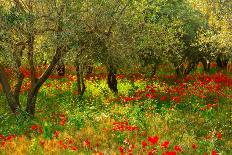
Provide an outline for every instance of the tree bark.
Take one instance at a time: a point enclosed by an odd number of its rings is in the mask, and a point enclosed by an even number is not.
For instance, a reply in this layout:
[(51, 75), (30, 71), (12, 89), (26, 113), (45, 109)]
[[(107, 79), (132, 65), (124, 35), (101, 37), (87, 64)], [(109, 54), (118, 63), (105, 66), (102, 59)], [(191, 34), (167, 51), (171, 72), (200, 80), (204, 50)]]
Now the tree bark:
[(80, 97), (83, 96), (84, 93), (86, 89), (86, 84), (85, 86), (84, 78), (83, 65), (81, 64), (77, 64), (76, 67), (77, 81), (77, 92)]
[(228, 59), (224, 56), (221, 54), (219, 54), (216, 59), (217, 66), (220, 68), (225, 69), (226, 69), (229, 61), (229, 59)]
[(152, 65), (152, 73), (151, 77), (154, 77), (156, 75), (157, 69), (157, 65)]
[(32, 86), (36, 84), (37, 80), (36, 76), (36, 72), (34, 62), (34, 42), (35, 38), (34, 34), (32, 34), (30, 33), (28, 37), (28, 54), (27, 52), (30, 69), (30, 73), (31, 83)]
[(26, 111), (29, 115), (34, 116), (35, 112), (35, 106), (38, 92), (40, 88), (48, 78), (51, 74), (58, 62), (61, 58), (63, 54), (63, 52), (65, 53), (68, 51), (63, 48), (59, 47), (57, 47), (55, 55), (54, 55), (52, 60), (50, 64), (43, 74), (36, 82), (34, 86), (32, 86), (32, 87), (28, 94), (27, 100), (27, 104)]
[(18, 114), (17, 113), (20, 109), (21, 107), (19, 103), (17, 102), (16, 101), (14, 95), (11, 90), (9, 83), (7, 79), (6, 73), (5, 72), (3, 66), (0, 65), (0, 82), (3, 88), (3, 91), (5, 95), (9, 106), (11, 110), (14, 114)]
[(29, 91), (27, 98), (27, 102), (26, 111), (29, 115), (30, 116), (34, 117), (35, 113), (35, 108), (37, 96), (38, 92), (40, 87), (38, 85), (36, 86)]
[(188, 62), (188, 64), (186, 68), (185, 70), (184, 68), (184, 72), (185, 76), (189, 74), (190, 74), (190, 72), (194, 70), (196, 65), (196, 62), (192, 61), (190, 62)]
[(114, 65), (110, 65), (108, 69), (108, 75), (107, 82), (110, 89), (116, 94), (118, 93), (117, 84), (116, 73), (116, 69), (112, 66)]
[(209, 72), (210, 70), (210, 65), (209, 60), (205, 59), (206, 58), (202, 58), (198, 61), (200, 62), (204, 65), (203, 66), (205, 72)]
[(185, 70), (184, 69), (184, 65), (182, 64), (176, 67), (176, 73), (177, 77), (181, 78), (184, 77), (185, 73), (184, 75)]
[(56, 68), (58, 75), (63, 77), (65, 74), (65, 66), (63, 60), (60, 60), (57, 65), (57, 68)]
[(16, 45), (16, 49), (14, 53), (13, 54), (14, 59), (16, 64), (16, 68), (15, 71), (17, 75), (17, 81), (14, 87), (14, 93), (13, 93), (16, 103), (16, 104), (20, 105), (19, 96), (21, 89), (22, 83), (23, 85), (24, 76), (20, 70), (22, 58), (24, 48), (25, 50), (25, 45), (22, 45), (18, 52), (17, 47)]

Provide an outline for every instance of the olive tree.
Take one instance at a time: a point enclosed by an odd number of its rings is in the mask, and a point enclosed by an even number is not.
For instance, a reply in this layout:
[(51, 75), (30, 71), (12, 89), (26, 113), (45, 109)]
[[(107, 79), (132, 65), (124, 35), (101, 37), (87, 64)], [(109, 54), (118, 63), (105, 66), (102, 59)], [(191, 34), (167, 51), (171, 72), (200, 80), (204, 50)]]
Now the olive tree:
[[(28, 66), (30, 73), (30, 80), (31, 86), (27, 94), (27, 101), (25, 110), (29, 115), (34, 116), (37, 96), (39, 90), (52, 72), (59, 61), (67, 51), (67, 43), (63, 27), (63, 22), (66, 16), (66, 10), (67, 2), (51, 0), (47, 1), (40, 1), (26, 0), (22, 1), (16, 0), (12, 0), (8, 9), (1, 6), (1, 14), (0, 18), (1, 22), (1, 34), (0, 46), (1, 52), (0, 75), (0, 82), (7, 101), (13, 113), (17, 113), (23, 111), (23, 110), (19, 101), (19, 96), (24, 77), (20, 69), (22, 64), (23, 63)], [(37, 77), (35, 68), (38, 65), (36, 61), (36, 55), (40, 52), (44, 52), (39, 48), (41, 43), (38, 43), (38, 38), (44, 38), (44, 42), (51, 42), (52, 46), (50, 47), (48, 52), (52, 54), (48, 68), (44, 72), (40, 77)], [(5, 72), (5, 67), (12, 67), (16, 76), (16, 83), (12, 82)], [(14, 89), (11, 89), (11, 84), (14, 84)]]
[[(130, 0), (125, 0), (121, 1), (115, 0), (106, 1), (100, 0), (95, 0), (93, 1), (83, 1), (80, 5), (73, 4), (70, 8), (71, 10), (75, 10), (77, 6), (81, 8), (80, 14), (76, 14), (75, 11), (71, 11), (70, 16), (79, 18), (73, 18), (73, 21), (68, 25), (72, 25), (70, 29), (73, 32), (70, 34), (77, 34), (69, 37), (73, 39), (72, 41), (77, 43), (77, 46), (72, 46), (70, 54), (75, 55), (75, 60), (73, 60), (77, 68), (77, 76), (78, 92), (82, 96), (86, 87), (84, 83), (84, 78), (85, 74), (83, 73), (84, 67), (83, 69), (84, 64), (93, 63), (100, 63), (104, 65), (107, 69), (107, 82), (109, 87), (114, 93), (118, 93), (117, 84), (116, 74), (119, 67), (126, 67), (130, 64), (131, 54), (133, 50), (132, 47), (134, 41), (133, 38), (133, 27), (136, 25), (132, 19), (131, 21), (131, 14), (130, 10), (136, 1)], [(74, 26), (77, 22), (80, 26)]]
[(205, 54), (207, 54), (211, 56), (211, 60), (216, 60), (218, 67), (222, 68), (226, 68), (228, 62), (231, 57), (231, 50), (232, 26), (231, 22), (232, 14), (232, 9), (231, 11), (232, 6), (232, 2), (230, 1), (224, 0), (226, 1), (217, 0), (213, 1), (209, 0), (205, 0), (201, 1), (190, 1), (194, 7), (202, 13), (205, 17), (207, 21), (207, 29), (200, 29), (196, 38), (196, 42), (195, 40), (194, 45), (199, 47), (201, 52)]

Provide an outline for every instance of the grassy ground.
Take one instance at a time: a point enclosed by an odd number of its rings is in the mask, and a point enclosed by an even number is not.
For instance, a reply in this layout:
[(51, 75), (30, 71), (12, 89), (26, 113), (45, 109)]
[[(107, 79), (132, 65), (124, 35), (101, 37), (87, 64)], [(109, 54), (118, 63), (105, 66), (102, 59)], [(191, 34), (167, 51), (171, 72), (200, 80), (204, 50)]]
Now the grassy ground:
[[(87, 86), (87, 90), (85, 94), (82, 98), (76, 98), (76, 92), (75, 77), (70, 76), (60, 79), (49, 79), (40, 91), (37, 102), (36, 118), (26, 120), (21, 116), (14, 117), (10, 114), (3, 94), (0, 95), (0, 106), (2, 107), (0, 111), (0, 154), (7, 155), (17, 154), (22, 155), (27, 154), (31, 155), (50, 154), (60, 155), (67, 154), (120, 154), (147, 155), (158, 154), (169, 155), (173, 154), (200, 155), (232, 154), (231, 106), (232, 100), (232, 80), (231, 76), (220, 73), (213, 68), (210, 75), (200, 74), (203, 70), (199, 69), (196, 74), (193, 74), (181, 80), (176, 78), (170, 74), (162, 74), (168, 71), (160, 69), (159, 76), (153, 79), (144, 78), (136, 75), (133, 80), (125, 78), (127, 76), (119, 75), (118, 80), (119, 95), (115, 95), (109, 91), (105, 79), (99, 78), (96, 80), (90, 78), (86, 82)], [(26, 80), (24, 86), (24, 92), (30, 86)], [(25, 102), (26, 97), (22, 91), (21, 102)]]

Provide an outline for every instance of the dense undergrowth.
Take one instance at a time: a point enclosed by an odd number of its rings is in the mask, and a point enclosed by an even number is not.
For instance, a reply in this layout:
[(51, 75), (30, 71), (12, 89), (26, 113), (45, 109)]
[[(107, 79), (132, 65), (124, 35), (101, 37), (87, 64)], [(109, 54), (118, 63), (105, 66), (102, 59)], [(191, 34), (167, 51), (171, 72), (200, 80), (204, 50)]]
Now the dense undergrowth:
[[(231, 116), (232, 90), (232, 79), (230, 75), (220, 72), (216, 72), (213, 67), (210, 74), (200, 74), (201, 70), (182, 79), (177, 78), (171, 74), (163, 74), (161, 69), (157, 78), (144, 78), (143, 76), (135, 75), (131, 78), (121, 74), (117, 75), (119, 94), (115, 96), (108, 88), (105, 79), (100, 77), (95, 76), (86, 80), (87, 90), (83, 97), (77, 97), (76, 90), (75, 77), (71, 75), (61, 78), (50, 78), (40, 91), (37, 102), (36, 117), (33, 119), (25, 119), (24, 115), (14, 116), (9, 112), (3, 93), (0, 96), (0, 104), (2, 108), (0, 110), (0, 154), (70, 154), (121, 154), (150, 155), (155, 154), (170, 155), (172, 154), (201, 155), (231, 154), (232, 143)], [(25, 91), (30, 85), (26, 80), (23, 86)], [(26, 99), (26, 92), (20, 93), (25, 93), (21, 98), (22, 103)]]

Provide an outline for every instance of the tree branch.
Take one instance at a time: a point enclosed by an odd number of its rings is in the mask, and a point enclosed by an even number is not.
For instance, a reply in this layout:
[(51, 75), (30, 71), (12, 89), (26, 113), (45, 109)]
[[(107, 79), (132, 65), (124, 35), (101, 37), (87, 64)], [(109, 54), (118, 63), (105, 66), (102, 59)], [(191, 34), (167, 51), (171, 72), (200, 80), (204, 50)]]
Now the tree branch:
[(125, 5), (119, 13), (119, 16), (114, 20), (113, 21), (109, 27), (108, 32), (107, 31), (106, 35), (109, 36), (113, 27), (118, 21), (123, 13), (129, 5), (131, 1), (132, 0), (128, 0), (127, 4)]
[(33, 34), (29, 34), (28, 43), (28, 53), (27, 53), (30, 69), (30, 74), (31, 82), (32, 86), (36, 84), (37, 79), (36, 78), (36, 72), (34, 64), (34, 59), (33, 61), (34, 57), (34, 36)]

